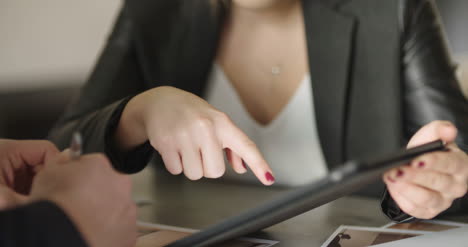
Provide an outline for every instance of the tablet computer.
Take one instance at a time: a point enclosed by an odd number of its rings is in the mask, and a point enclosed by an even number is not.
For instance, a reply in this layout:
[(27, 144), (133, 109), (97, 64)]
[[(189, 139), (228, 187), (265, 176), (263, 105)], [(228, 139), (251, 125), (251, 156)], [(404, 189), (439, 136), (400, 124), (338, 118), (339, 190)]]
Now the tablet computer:
[(313, 209), (334, 200), (357, 191), (367, 185), (380, 179), (384, 172), (394, 167), (400, 166), (407, 163), (417, 156), (430, 152), (444, 150), (445, 146), (443, 142), (439, 140), (412, 148), (402, 150), (393, 154), (378, 158), (364, 161), (350, 161), (334, 169), (324, 178), (312, 183), (290, 191), (281, 196), (238, 215), (231, 217), (201, 231), (167, 245), (167, 247), (184, 247), (207, 246), (213, 245), (263, 229), (298, 215)]

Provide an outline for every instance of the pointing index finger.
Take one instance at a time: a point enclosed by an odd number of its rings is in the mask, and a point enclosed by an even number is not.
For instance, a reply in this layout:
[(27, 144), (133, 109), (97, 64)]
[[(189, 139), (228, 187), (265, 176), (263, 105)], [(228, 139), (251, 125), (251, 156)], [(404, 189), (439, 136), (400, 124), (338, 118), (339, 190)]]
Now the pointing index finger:
[(272, 185), (275, 181), (272, 171), (255, 144), (251, 139), (230, 121), (227, 122), (229, 123), (221, 125), (222, 126), (217, 130), (221, 130), (218, 135), (220, 138), (224, 149), (225, 147), (230, 149), (241, 157), (253, 172), (258, 179), (265, 185)]

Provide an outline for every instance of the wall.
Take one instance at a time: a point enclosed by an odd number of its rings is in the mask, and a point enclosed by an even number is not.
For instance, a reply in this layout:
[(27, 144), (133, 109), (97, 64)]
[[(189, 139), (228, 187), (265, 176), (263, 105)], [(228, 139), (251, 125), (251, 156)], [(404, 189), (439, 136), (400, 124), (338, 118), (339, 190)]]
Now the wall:
[(468, 1), (464, 0), (437, 0), (436, 2), (438, 5), (442, 18), (446, 33), (449, 38), (449, 45), (455, 60), (459, 65), (459, 69), (458, 74), (459, 74), (464, 92), (468, 97), (468, 14)]
[(111, 27), (120, 6), (119, 0), (25, 0), (0, 0), (0, 91), (5, 91), (31, 89), (60, 86), (83, 83), (97, 56)]
[[(66, 103), (77, 94), (78, 87), (85, 82), (112, 26), (121, 4), (119, 0), (0, 0), (0, 137), (21, 138), (41, 138), (45, 137), (49, 128), (63, 110)], [(468, 96), (468, 27), (468, 0), (436, 0), (439, 5), (450, 41), (450, 46), (455, 55), (456, 60), (460, 63), (460, 74), (464, 79), (464, 89)]]

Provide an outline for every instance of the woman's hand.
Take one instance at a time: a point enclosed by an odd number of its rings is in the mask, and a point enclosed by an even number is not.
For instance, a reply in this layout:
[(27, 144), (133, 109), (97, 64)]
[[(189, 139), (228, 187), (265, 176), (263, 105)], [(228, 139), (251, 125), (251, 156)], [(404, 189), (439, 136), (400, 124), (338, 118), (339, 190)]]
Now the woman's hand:
[(159, 87), (146, 91), (130, 100), (122, 114), (116, 134), (116, 140), (122, 149), (129, 150), (149, 140), (151, 144), (161, 155), (168, 171), (173, 174), (179, 174), (183, 172), (188, 179), (195, 180), (203, 177), (212, 178), (218, 178), (224, 174), (225, 169), (223, 150), (227, 151), (226, 155), (234, 170), (238, 173), (246, 173), (246, 164), (264, 185), (271, 185), (274, 181), (271, 170), (254, 143), (231, 121), (227, 115), (219, 111), (197, 96), (179, 89), (168, 87)]
[(420, 129), (412, 138), (407, 147), (411, 147), (433, 141), (437, 139), (441, 139), (448, 144), (448, 151), (430, 153), (419, 157), (415, 159), (407, 166), (391, 170), (384, 174), (384, 180), (387, 186), (389, 193), (403, 211), (416, 218), (427, 219), (433, 218), (451, 206), (453, 201), (457, 198), (463, 197), (467, 193), (468, 171), (468, 158), (467, 154), (460, 150), (454, 142), (457, 135), (457, 130), (450, 122), (440, 121), (435, 121)]

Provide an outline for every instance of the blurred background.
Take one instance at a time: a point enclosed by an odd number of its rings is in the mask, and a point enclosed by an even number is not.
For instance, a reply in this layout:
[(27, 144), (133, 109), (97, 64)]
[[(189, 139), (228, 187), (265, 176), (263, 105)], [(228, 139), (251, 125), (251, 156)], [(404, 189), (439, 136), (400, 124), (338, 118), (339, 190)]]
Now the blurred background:
[[(67, 105), (71, 98), (77, 94), (80, 86), (85, 82), (103, 46), (121, 4), (120, 0), (82, 0), (78, 1), (66, 0), (0, 0), (0, 137), (21, 139), (28, 138), (44, 138), (48, 130)], [(468, 95), (468, 14), (468, 0), (439, 0), (437, 1), (448, 38), (449, 45), (455, 60), (459, 66), (458, 72), (465, 94)]]
[(81, 0), (77, 1), (67, 0), (0, 0), (0, 137), (17, 138), (44, 138), (51, 126), (62, 112), (72, 97), (78, 93), (79, 88), (86, 80), (103, 46), (107, 36), (110, 31), (121, 4), (121, 0)]

